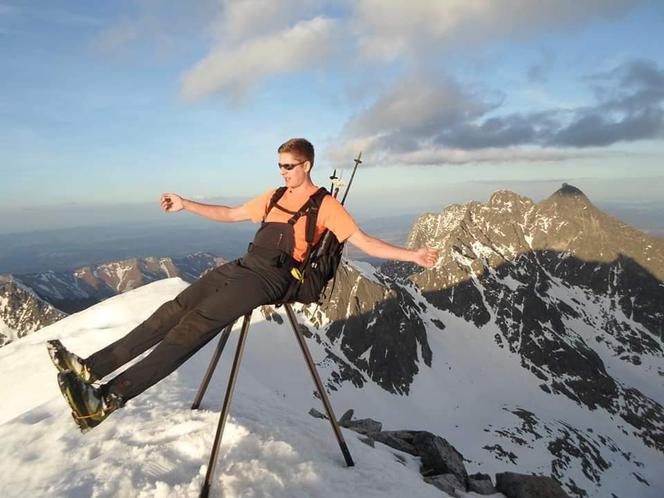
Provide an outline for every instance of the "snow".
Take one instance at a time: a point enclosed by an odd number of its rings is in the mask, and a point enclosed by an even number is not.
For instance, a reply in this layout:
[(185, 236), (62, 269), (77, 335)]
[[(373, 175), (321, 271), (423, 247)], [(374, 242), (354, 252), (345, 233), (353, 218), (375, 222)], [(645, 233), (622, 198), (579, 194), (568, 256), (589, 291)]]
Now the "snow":
[(495, 254), (494, 250), (478, 241), (474, 240), (471, 246), (473, 251), (477, 256), (485, 258), (490, 258)]
[[(57, 387), (56, 371), (48, 358), (44, 341), (58, 337), (71, 350), (84, 357), (127, 333), (163, 303), (186, 287), (185, 281), (171, 277), (113, 297), (82, 312), (70, 316), (0, 350), (1, 397), (5, 401), (0, 408), (0, 462), (0, 480), (3, 497), (43, 496), (72, 497), (196, 497), (204, 478), (218, 418), (237, 334), (232, 335), (200, 410), (191, 411), (190, 406), (216, 343), (215, 339), (179, 369), (111, 415), (105, 422), (84, 435), (79, 432)], [(310, 407), (325, 411), (313, 394), (314, 387), (298, 346), (287, 326), (265, 322), (257, 311), (253, 318), (218, 461), (211, 496), (330, 497), (351, 496), (374, 497), (440, 497), (446, 494), (421, 480), (418, 458), (377, 443), (374, 449), (359, 440), (360, 435), (348, 429), (341, 429), (356, 466), (347, 468), (329, 422), (307, 414)], [(333, 407), (345, 411), (345, 405), (332, 397)], [(286, 379), (294, 379), (295, 390)]]
[[(0, 336), (5, 336), (4, 343), (6, 344), (15, 341), (18, 337), (18, 332), (10, 327), (0, 318)], [(2, 307), (2, 303), (0, 300), (0, 310)]]
[[(45, 341), (59, 337), (68, 348), (84, 357), (123, 336), (162, 304), (188, 286), (181, 278), (170, 278), (115, 296), (0, 349), (0, 395), (4, 402), (0, 408), (0, 485), (2, 496), (113, 497), (196, 497), (203, 481), (238, 334), (237, 324), (199, 411), (189, 410), (218, 338), (213, 340), (171, 375), (137, 397), (88, 434), (80, 434), (57, 387), (55, 372), (46, 352)], [(468, 472), (494, 473), (509, 471), (550, 475), (552, 458), (547, 444), (573, 426), (598, 445), (598, 452), (611, 466), (596, 484), (583, 475), (581, 460), (571, 456), (564, 474), (589, 492), (589, 498), (611, 495), (659, 498), (663, 483), (664, 457), (629, 433), (630, 428), (602, 409), (591, 411), (564, 396), (547, 394), (539, 388), (541, 381), (521, 365), (521, 356), (497, 345), (493, 337), (501, 332), (492, 322), (479, 329), (463, 319), (430, 306), (413, 287), (405, 287), (415, 301), (425, 304), (428, 311), (422, 313), (433, 358), (431, 367), (420, 362), (407, 396), (386, 392), (366, 377), (362, 389), (347, 381), (328, 393), (337, 418), (352, 407), (356, 418), (370, 417), (383, 423), (383, 430), (428, 430), (445, 438), (463, 454)], [(282, 307), (283, 324), (264, 320), (258, 311), (254, 314), (215, 473), (211, 496), (244, 497), (438, 497), (447, 495), (423, 481), (418, 471), (419, 459), (378, 443), (374, 449), (364, 444), (356, 432), (341, 428), (356, 466), (347, 468), (329, 422), (308, 415), (310, 408), (324, 411)], [(325, 361), (327, 348), (344, 360), (347, 356), (321, 332), (307, 342), (324, 385), (336, 368), (335, 362)], [(607, 369), (623, 368), (618, 377), (652, 395), (657, 378), (652, 370), (638, 382), (639, 372), (646, 370), (615, 359), (607, 362)], [(540, 423), (537, 429), (545, 438), (518, 431), (522, 421), (511, 411), (520, 408), (534, 412)], [(554, 284), (553, 296), (574, 306), (573, 298), (589, 306), (587, 299)], [(519, 457), (515, 463), (500, 458), (485, 448), (497, 445)], [(631, 457), (631, 462), (597, 442), (603, 436)], [(573, 326), (589, 344), (590, 324), (585, 328)], [(650, 488), (635, 481), (634, 472), (649, 480)], [(520, 445), (508, 436), (510, 431), (527, 442)], [(330, 324), (323, 313), (314, 318), (325, 326)], [(440, 319), (446, 326), (442, 331), (433, 322)], [(298, 321), (311, 325), (301, 314)]]
[(349, 264), (353, 267), (365, 278), (370, 281), (378, 284), (383, 285), (376, 275), (377, 269), (371, 264), (367, 262), (361, 261), (353, 260)]

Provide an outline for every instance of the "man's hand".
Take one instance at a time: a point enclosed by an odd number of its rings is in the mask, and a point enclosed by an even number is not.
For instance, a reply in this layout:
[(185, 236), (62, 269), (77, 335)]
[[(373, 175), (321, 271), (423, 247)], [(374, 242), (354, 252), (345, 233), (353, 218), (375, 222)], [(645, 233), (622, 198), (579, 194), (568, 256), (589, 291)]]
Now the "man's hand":
[(415, 250), (413, 261), (417, 264), (426, 268), (430, 268), (434, 266), (438, 259), (438, 250), (432, 248), (420, 248)]
[(172, 193), (163, 193), (160, 200), (161, 207), (164, 211), (169, 212), (176, 212), (184, 209), (183, 200), (179, 195)]

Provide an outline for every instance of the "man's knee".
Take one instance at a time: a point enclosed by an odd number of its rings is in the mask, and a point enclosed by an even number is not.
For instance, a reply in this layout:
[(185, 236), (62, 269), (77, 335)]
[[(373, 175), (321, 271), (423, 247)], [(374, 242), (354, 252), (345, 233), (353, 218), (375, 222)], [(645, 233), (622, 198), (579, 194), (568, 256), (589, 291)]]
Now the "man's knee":
[(177, 297), (173, 299), (162, 304), (157, 310), (160, 316), (168, 317), (181, 315), (185, 311), (186, 307)]
[(209, 336), (214, 334), (227, 324), (220, 317), (208, 316), (199, 307), (186, 312), (175, 326), (171, 330), (168, 334), (167, 339), (171, 342), (183, 345), (195, 344)]

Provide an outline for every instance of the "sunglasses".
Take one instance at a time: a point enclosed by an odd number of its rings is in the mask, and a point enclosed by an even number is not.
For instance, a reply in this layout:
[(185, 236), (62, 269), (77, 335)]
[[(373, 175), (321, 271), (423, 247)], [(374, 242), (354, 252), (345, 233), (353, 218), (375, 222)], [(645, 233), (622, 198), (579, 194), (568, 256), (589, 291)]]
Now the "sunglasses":
[(283, 168), (289, 171), (296, 167), (297, 166), (302, 164), (307, 161), (305, 160), (298, 163), (278, 163), (278, 165), (280, 169)]

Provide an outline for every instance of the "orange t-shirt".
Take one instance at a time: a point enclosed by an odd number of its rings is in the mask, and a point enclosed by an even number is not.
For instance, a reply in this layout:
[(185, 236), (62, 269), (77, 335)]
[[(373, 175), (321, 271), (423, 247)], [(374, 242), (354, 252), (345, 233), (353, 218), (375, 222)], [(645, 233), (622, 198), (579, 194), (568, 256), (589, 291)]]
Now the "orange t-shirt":
[[(355, 221), (338, 200), (328, 194), (323, 200), (318, 214), (313, 244), (317, 243), (325, 229), (330, 229), (341, 243), (349, 237), (359, 228)], [(263, 220), (271, 198), (277, 188), (273, 188), (246, 202), (243, 206), (249, 214), (252, 222), (256, 223)], [(301, 216), (294, 225), (294, 235), (295, 241), (293, 257), (297, 260), (302, 261), (307, 248), (305, 233), (306, 221), (306, 216)], [(293, 211), (298, 211), (315, 191), (297, 195), (287, 190), (279, 200), (278, 204), (286, 209)], [(267, 222), (288, 222), (292, 215), (281, 210), (275, 206), (268, 214), (265, 220)]]

